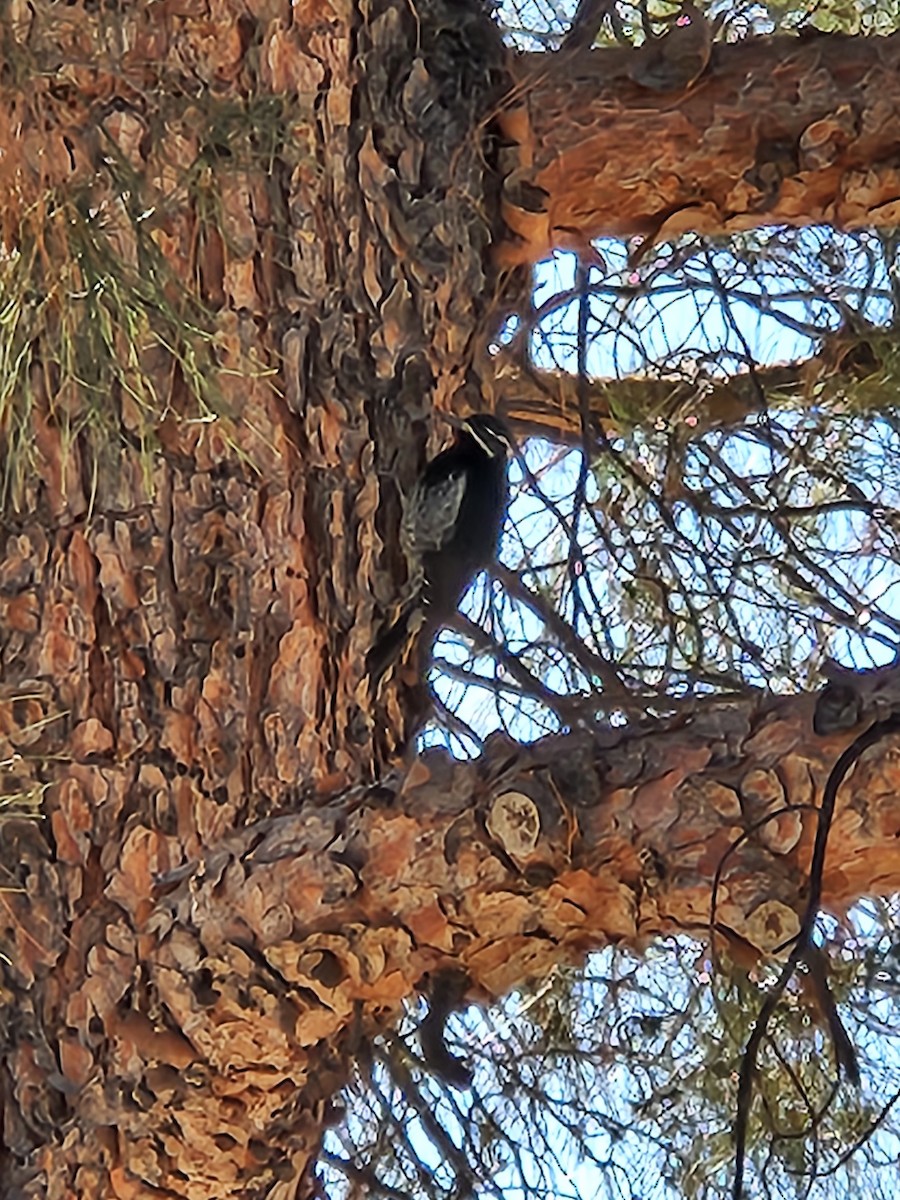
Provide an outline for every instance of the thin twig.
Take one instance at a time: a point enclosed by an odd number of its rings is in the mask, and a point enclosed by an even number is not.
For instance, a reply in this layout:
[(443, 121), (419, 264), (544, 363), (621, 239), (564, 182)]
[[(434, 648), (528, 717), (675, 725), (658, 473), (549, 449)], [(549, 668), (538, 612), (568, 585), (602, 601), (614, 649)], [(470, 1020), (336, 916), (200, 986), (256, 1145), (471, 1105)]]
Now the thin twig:
[(762, 1005), (746, 1047), (740, 1070), (735, 1135), (735, 1175), (733, 1193), (734, 1200), (742, 1200), (750, 1111), (758, 1052), (771, 1018), (799, 964), (807, 955), (821, 903), (824, 864), (838, 790), (848, 772), (866, 750), (891, 734), (900, 731), (900, 715), (893, 715), (870, 725), (838, 758), (827, 779), (820, 808), (809, 876), (809, 894), (806, 909), (792, 949), (778, 978)]

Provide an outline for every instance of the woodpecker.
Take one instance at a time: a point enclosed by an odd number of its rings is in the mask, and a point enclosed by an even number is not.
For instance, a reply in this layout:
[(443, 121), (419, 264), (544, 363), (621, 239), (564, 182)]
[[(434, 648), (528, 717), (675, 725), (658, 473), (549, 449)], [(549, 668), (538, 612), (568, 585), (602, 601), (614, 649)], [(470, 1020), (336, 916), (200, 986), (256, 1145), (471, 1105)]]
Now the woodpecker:
[(454, 441), (426, 465), (405, 506), (399, 538), (410, 568), (411, 592), (397, 619), (373, 646), (366, 661), (372, 688), (425, 625), (432, 631), (440, 621), (452, 615), (476, 572), (495, 558), (508, 499), (506, 462), (513, 438), (503, 421), (491, 414), (474, 414), (462, 420), (451, 419), (456, 427)]

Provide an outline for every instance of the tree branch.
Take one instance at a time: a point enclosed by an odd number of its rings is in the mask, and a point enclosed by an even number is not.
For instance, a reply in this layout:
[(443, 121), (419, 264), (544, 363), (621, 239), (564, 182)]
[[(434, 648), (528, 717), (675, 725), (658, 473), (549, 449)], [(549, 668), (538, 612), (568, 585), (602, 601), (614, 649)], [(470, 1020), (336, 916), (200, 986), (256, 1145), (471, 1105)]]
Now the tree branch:
[(569, 29), (559, 46), (560, 52), (570, 52), (588, 49), (592, 46), (602, 26), (604, 19), (614, 4), (614, 0), (580, 0)]
[[(878, 356), (872, 353), (871, 334), (842, 331), (824, 337), (818, 355), (801, 362), (762, 367), (733, 375), (726, 379), (628, 376), (620, 379), (595, 379), (586, 381), (591, 416), (609, 433), (653, 422), (691, 419), (691, 432), (740, 425), (750, 416), (763, 410), (762, 397), (769, 407), (777, 407), (780, 398), (790, 397), (800, 408), (814, 392), (817, 404), (852, 392), (854, 386), (883, 368)], [(545, 437), (554, 441), (581, 444), (581, 424), (577, 378), (573, 374), (535, 369), (504, 349), (482, 364), (481, 387), (489, 408), (496, 410), (512, 422), (521, 436)], [(861, 350), (867, 363), (860, 371)], [(879, 331), (878, 337), (890, 337), (889, 331)]]
[(519, 146), (519, 168), (511, 170), (504, 185), (504, 217), (512, 235), (496, 249), (502, 266), (536, 261), (555, 248), (584, 250), (593, 238), (605, 235), (662, 240), (690, 229), (716, 235), (772, 224), (828, 223), (847, 228), (896, 224), (900, 218), (894, 124), (879, 114), (900, 110), (900, 39), (823, 34), (819, 36), (755, 38), (734, 44), (716, 44), (706, 71), (688, 92), (652, 91), (626, 78), (634, 50), (614, 48), (577, 54), (526, 54), (512, 61), (514, 81), (499, 117), (505, 136)]
[[(68, 990), (68, 1012), (90, 1011), (101, 1035), (115, 1046), (128, 1078), (142, 1081), (141, 1106), (125, 1111), (88, 1085), (71, 1089), (71, 1129), (119, 1120), (123, 1165), (137, 1175), (152, 1132), (168, 1123), (185, 1132), (167, 1143), (172, 1169), (159, 1183), (177, 1195), (207, 1196), (221, 1156), (221, 1137), (241, 1137), (250, 1111), (257, 1130), (274, 1129), (288, 1093), (309, 1119), (290, 1140), (292, 1169), (299, 1172), (318, 1150), (321, 1120), (361, 1046), (389, 1026), (426, 975), (455, 966), (471, 980), (470, 998), (492, 998), (612, 940), (637, 946), (656, 934), (683, 930), (707, 933), (713, 878), (726, 890), (716, 920), (765, 954), (801, 926), (819, 795), (854, 730), (815, 735), (816, 695), (772, 698), (761, 694), (735, 700), (709, 699), (662, 721), (649, 714), (625, 728), (601, 726), (523, 746), (495, 735), (477, 763), (461, 763), (436, 750), (409, 761), (374, 784), (332, 788), (290, 814), (242, 827), (182, 866), (179, 837), (134, 821), (105, 888), (96, 969)], [(900, 827), (896, 754), (882, 742), (855, 766), (852, 812), (839, 803), (819, 902), (839, 909), (862, 895), (900, 890), (900, 842), (883, 831)], [(12, 916), (3, 949), (21, 971), (40, 959), (63, 963), (66, 947), (46, 944), (56, 899), (48, 889), (5, 897)], [(840, 688), (856, 691), (861, 725), (900, 706), (900, 669), (841, 677)], [(745, 832), (762, 816), (741, 781), (760, 771), (783, 782), (789, 821), (764, 824), (765, 838)], [(103, 969), (131, 981), (138, 945), (148, 988), (100, 988)], [(75, 1079), (87, 1078), (91, 1054), (72, 1045), (64, 1062)], [(216, 1184), (216, 1195), (238, 1196), (244, 1184), (238, 1175)], [(648, 850), (656, 864), (652, 884), (644, 879), (640, 862)], [(17, 863), (29, 852), (21, 839), (7, 849)], [(193, 1182), (178, 1192), (175, 1171)]]
[[(742, 1200), (749, 1120), (758, 1053), (769, 1024), (791, 978), (802, 961), (807, 961), (816, 970), (816, 949), (810, 942), (822, 903), (825, 860), (840, 787), (848, 773), (866, 751), (900, 732), (900, 715), (891, 715), (882, 720), (877, 720), (859, 734), (843, 752), (828, 775), (818, 813), (815, 838), (809, 872), (809, 892), (799, 929), (789, 940), (793, 945), (776, 983), (769, 991), (761, 1007), (745, 1050), (739, 1077), (737, 1120), (735, 1130), (735, 1174), (733, 1188), (734, 1200)], [(839, 1034), (834, 1039), (834, 1051), (838, 1065), (848, 1070), (846, 1035), (841, 1025)], [(858, 1082), (858, 1066), (850, 1047), (849, 1073), (854, 1082)], [(822, 973), (819, 980), (827, 986), (827, 980)], [(837, 1031), (832, 1027), (833, 1038)], [(783, 945), (773, 949), (784, 949)]]
[[(595, 379), (586, 381), (587, 397), (592, 417), (610, 433), (682, 412), (695, 416), (701, 429), (742, 422), (749, 414), (760, 410), (758, 391), (748, 373), (720, 382), (631, 376), (620, 379)], [(489, 406), (515, 424), (518, 434), (581, 444), (581, 420), (576, 376), (561, 372), (544, 371), (519, 364), (503, 353), (494, 358), (494, 373), (483, 376), (483, 391)], [(800, 385), (800, 369), (795, 366), (769, 368), (757, 373), (770, 387), (793, 388)]]

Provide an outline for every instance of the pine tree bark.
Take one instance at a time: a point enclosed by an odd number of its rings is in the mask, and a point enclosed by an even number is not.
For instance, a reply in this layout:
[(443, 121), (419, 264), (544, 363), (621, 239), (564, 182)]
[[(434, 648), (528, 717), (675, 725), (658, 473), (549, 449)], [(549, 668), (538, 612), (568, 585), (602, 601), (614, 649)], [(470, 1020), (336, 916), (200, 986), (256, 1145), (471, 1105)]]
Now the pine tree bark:
[[(0, 1180), (5, 1197), (280, 1196), (303, 1194), (327, 1109), (375, 1008), (392, 1013), (414, 982), (381, 968), (395, 934), (380, 928), (354, 963), (342, 957), (351, 866), (332, 857), (335, 816), (360, 802), (406, 742), (402, 690), (376, 709), (364, 681), (366, 652), (404, 582), (396, 539), (400, 498), (423, 462), (432, 408), (458, 403), (494, 287), (486, 254), (497, 202), (481, 127), (503, 83), (500, 36), (479, 5), (297, 5), (265, 0), (257, 5), (137, 5), (112, 17), (92, 6), (29, 5), (5, 19), (6, 59), (23, 67), (6, 94), (3, 170), (6, 247), (32, 250), (43, 325), (28, 344), (32, 406), (37, 470), (21, 472), (5, 514), (0, 583), (2, 676), (0, 744), (4, 794), (39, 799), (43, 822), (13, 821), (4, 826), (5, 891), (0, 920), (7, 1038), (3, 1063), (4, 1141)], [(87, 274), (87, 251), (107, 250), (140, 275), (146, 228), (172, 270), (211, 310), (221, 406), (217, 420), (192, 410), (188, 357), (109, 335), (154, 380), (159, 444), (148, 456), (135, 397), (117, 375), (99, 413), (69, 391), (61, 346), (88, 285), (53, 301), (59, 279)], [(229, 839), (254, 842), (284, 887), (270, 814), (306, 813), (309, 823), (291, 852), (301, 870), (272, 908), (254, 880), (255, 916), (232, 905)], [(207, 905), (196, 885), (219, 876), (217, 909), (182, 925), (180, 903)], [(356, 997), (341, 987), (346, 965), (364, 990)]]
[[(495, 30), (478, 4), (347, 3), (157, 4), (116, 13), (38, 1), (3, 17), (8, 91), (0, 98), (4, 245), (18, 253), (36, 218), (97, 228), (123, 264), (136, 266), (143, 223), (173, 270), (212, 310), (223, 415), (216, 421), (191, 415), (188, 361), (143, 345), (140, 366), (157, 387), (159, 444), (148, 453), (133, 396), (121, 381), (101, 399), (117, 436), (97, 432), (85, 402), (57, 385), (65, 367), (53, 350), (80, 295), (64, 293), (34, 340), (25, 409), (36, 459), (4, 512), (0, 558), (0, 766), (4, 796), (33, 801), (42, 818), (3, 824), (0, 929), (3, 1019), (1, 1187), (6, 1198), (281, 1197), (310, 1195), (310, 1167), (333, 1101), (363, 1040), (391, 1021), (427, 971), (460, 964), (483, 997), (606, 942), (708, 925), (711, 875), (747, 822), (764, 815), (766, 836), (730, 857), (717, 920), (756, 946), (789, 927), (799, 903), (812, 819), (782, 802), (810, 804), (847, 732), (822, 741), (810, 733), (811, 700), (717, 708), (656, 735), (523, 749), (498, 742), (479, 766), (399, 759), (412, 697), (398, 690), (376, 707), (364, 686), (364, 655), (404, 580), (395, 534), (401, 497), (423, 458), (432, 408), (480, 404), (476, 364), (500, 286), (488, 250), (501, 225), (490, 122), (510, 82)], [(827, 884), (831, 904), (900, 884), (893, 762), (881, 750), (861, 768)], [(277, 147), (261, 144), (264, 106), (236, 139), (233, 108), (258, 97), (285, 100)], [(47, 296), (54, 285), (45, 232), (30, 245)], [(853, 718), (893, 702), (890, 680), (881, 680)]]
[(708, 66), (689, 89), (653, 91), (627, 78), (634, 52), (627, 49), (583, 51), (567, 55), (522, 55), (513, 66), (515, 81), (499, 119), (510, 145), (506, 155), (503, 215), (512, 234), (496, 246), (497, 259), (505, 265), (534, 261), (559, 247), (583, 251), (599, 236), (640, 237), (646, 246), (693, 230), (717, 236), (767, 225), (831, 224), (840, 227), (895, 226), (900, 218), (894, 113), (900, 100), (900, 37), (779, 36), (715, 45)]

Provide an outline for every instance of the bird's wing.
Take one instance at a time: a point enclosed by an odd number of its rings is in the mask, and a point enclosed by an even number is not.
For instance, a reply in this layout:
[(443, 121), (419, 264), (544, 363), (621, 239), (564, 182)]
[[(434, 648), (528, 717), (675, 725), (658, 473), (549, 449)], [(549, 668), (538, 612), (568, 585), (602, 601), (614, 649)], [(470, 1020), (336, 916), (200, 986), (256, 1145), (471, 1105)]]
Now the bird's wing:
[(402, 543), (407, 556), (418, 560), (426, 552), (440, 550), (453, 534), (466, 486), (466, 472), (461, 468), (449, 471), (441, 480), (425, 480), (416, 487), (405, 510), (401, 531)]

